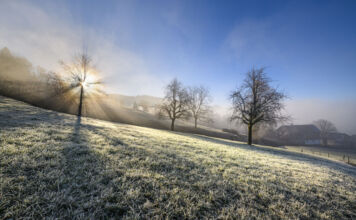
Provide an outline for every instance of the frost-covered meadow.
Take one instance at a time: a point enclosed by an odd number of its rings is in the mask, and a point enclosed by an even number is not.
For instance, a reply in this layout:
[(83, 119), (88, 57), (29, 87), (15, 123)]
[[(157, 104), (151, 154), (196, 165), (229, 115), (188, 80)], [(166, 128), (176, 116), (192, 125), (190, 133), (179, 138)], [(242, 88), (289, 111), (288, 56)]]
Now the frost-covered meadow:
[(95, 219), (111, 217), (133, 219), (149, 218), (188, 219), (207, 218), (230, 219), (258, 218), (267, 219), (356, 219), (356, 168), (349, 165), (314, 157), (266, 147), (254, 147), (226, 140), (113, 123), (87, 118), (79, 119), (74, 116), (41, 109), (0, 96), (0, 219), (29, 217), (37, 219), (46, 218)]

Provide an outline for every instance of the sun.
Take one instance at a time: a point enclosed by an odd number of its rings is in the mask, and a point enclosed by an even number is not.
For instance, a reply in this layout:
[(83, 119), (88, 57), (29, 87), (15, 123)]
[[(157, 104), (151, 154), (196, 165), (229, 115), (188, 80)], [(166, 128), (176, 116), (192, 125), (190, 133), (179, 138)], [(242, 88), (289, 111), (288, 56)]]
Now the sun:
[(84, 81), (80, 83), (82, 87), (83, 86), (85, 88), (89, 87), (89, 83), (86, 81)]
[(94, 93), (100, 90), (101, 84), (100, 82), (94, 74), (87, 74), (85, 80), (79, 83), (83, 88), (86, 92), (87, 93)]
[(94, 76), (93, 74), (88, 72), (86, 76), (85, 80), (80, 83), (83, 87), (87, 88), (93, 86), (91, 85), (96, 84), (97, 80)]

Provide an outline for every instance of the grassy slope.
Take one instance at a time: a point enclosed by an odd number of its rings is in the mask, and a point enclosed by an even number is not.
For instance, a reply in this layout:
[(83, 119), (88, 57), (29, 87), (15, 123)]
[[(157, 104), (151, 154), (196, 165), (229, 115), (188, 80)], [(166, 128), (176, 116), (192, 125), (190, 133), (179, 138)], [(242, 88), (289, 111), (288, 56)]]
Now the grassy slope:
[(356, 168), (347, 165), (289, 152), (280, 151), (269, 148), (251, 147), (234, 142), (113, 123), (85, 118), (79, 121), (73, 116), (40, 109), (0, 96), (0, 218), (13, 217), (27, 217), (86, 218), (91, 217), (158, 218), (253, 218), (314, 218), (337, 219), (356, 218)]
[(320, 156), (326, 158), (328, 158), (340, 161), (349, 162), (349, 164), (356, 166), (356, 148), (336, 146), (329, 147), (325, 147), (319, 146), (321, 147), (315, 146), (285, 146), (284, 148), (291, 151), (297, 152), (301, 152), (306, 154)]

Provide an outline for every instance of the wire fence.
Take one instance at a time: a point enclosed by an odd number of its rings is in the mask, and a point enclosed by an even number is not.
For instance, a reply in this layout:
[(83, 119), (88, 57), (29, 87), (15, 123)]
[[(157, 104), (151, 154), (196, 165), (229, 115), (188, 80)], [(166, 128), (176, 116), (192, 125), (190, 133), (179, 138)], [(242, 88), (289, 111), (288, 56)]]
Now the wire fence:
[(312, 155), (318, 156), (331, 159), (340, 161), (356, 166), (356, 155), (355, 153), (339, 152), (324, 150), (318, 149), (314, 149), (299, 147), (287, 147), (288, 150), (292, 150), (293, 151), (302, 153)]

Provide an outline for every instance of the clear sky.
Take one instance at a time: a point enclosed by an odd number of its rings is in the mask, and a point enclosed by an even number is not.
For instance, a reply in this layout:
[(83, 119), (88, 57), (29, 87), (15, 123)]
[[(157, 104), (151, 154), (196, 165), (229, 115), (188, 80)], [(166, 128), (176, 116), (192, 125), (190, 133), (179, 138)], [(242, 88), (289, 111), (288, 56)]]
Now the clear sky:
[[(323, 115), (332, 119), (343, 102), (351, 106), (351, 113), (356, 107), (356, 21), (356, 1), (351, 0), (317, 1), (207, 1), (90, 1), (86, 0), (48, 1), (0, 1), (0, 46), (8, 46), (10, 50), (27, 57), (35, 64), (51, 68), (60, 59), (65, 59), (85, 44), (101, 69), (112, 92), (133, 95), (145, 94), (162, 96), (162, 88), (175, 76), (187, 85), (204, 85), (210, 88), (215, 104), (228, 106), (227, 96), (243, 79), (245, 73), (252, 67), (267, 67), (267, 71), (276, 86), (284, 90), (294, 102), (290, 110), (300, 122), (304, 122), (299, 108), (303, 109), (319, 102), (334, 107), (332, 111)], [(356, 122), (353, 116), (354, 127), (351, 122), (347, 131), (356, 131)]]
[(127, 1), (120, 3), (109, 2), (85, 3), (88, 1), (77, 1), (71, 6), (72, 1), (68, 2), (74, 20), (82, 26), (90, 26), (101, 32), (107, 32), (111, 34), (116, 44), (125, 49), (139, 54), (153, 69), (160, 68), (159, 74), (176, 76), (187, 84), (205, 84), (222, 98), (237, 84), (241, 81), (242, 74), (253, 66), (266, 66), (268, 72), (278, 85), (289, 93), (291, 97), (300, 98), (356, 98), (356, 1), (343, 1), (186, 1), (141, 1), (137, 2)]

